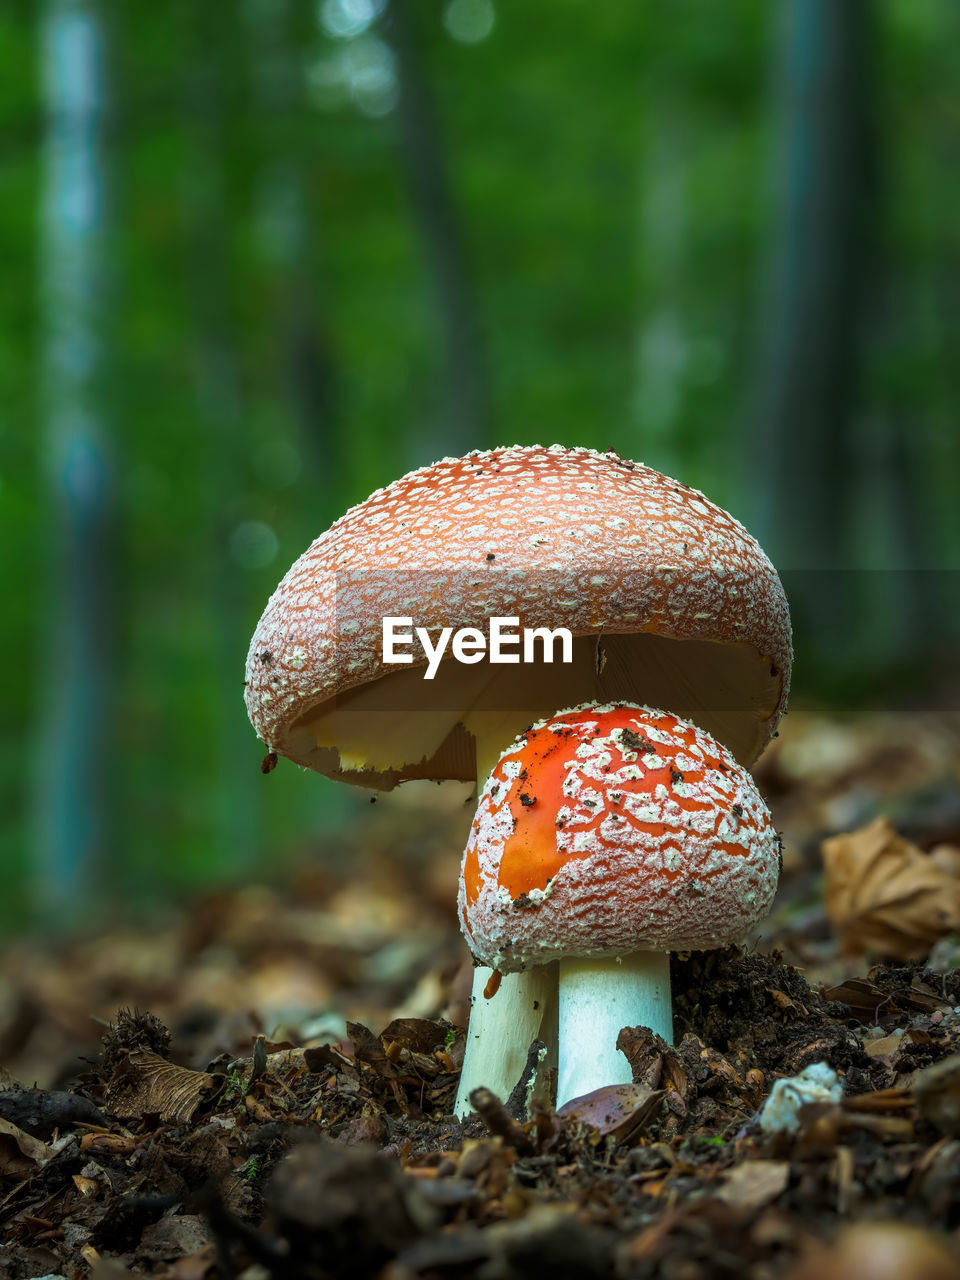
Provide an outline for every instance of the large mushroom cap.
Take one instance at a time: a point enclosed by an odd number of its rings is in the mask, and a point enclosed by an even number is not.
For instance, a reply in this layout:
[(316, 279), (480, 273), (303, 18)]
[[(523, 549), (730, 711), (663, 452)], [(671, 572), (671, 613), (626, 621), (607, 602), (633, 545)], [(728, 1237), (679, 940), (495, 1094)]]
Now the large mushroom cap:
[(461, 923), (472, 952), (482, 962), (507, 973), (562, 957), (622, 956), (645, 950), (708, 949), (736, 942), (769, 911), (779, 875), (779, 843), (770, 815), (749, 774), (720, 743), (693, 725), (667, 712), (632, 706), (587, 706), (562, 712), (531, 728), (502, 754), (483, 791), (464, 856), (459, 897)]
[[(712, 732), (745, 764), (753, 761), (773, 734), (787, 698), (792, 654), (788, 607), (778, 575), (758, 545), (736, 520), (701, 494), (643, 465), (588, 449), (532, 446), (476, 452), (412, 472), (348, 511), (300, 557), (280, 583), (257, 626), (247, 660), (246, 701), (251, 720), (267, 747), (321, 773), (384, 788), (411, 777), (472, 779), (476, 768), (473, 738), (484, 732), (499, 744), (510, 740), (522, 724), (577, 702), (629, 701), (669, 706)], [(443, 627), (487, 629), (490, 616), (519, 617), (521, 627), (567, 627), (576, 637), (571, 665), (466, 666), (447, 656), (432, 682), (422, 680), (425, 660), (415, 644), (413, 666), (384, 666), (382, 651), (383, 616), (407, 616), (434, 635)], [(503, 733), (502, 727), (519, 707), (530, 713)]]

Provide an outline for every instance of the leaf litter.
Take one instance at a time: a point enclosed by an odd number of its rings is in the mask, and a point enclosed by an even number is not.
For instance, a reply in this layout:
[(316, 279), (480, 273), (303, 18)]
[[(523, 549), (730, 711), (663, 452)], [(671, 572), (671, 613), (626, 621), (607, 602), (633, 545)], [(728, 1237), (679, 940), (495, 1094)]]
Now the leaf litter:
[[(7, 1070), (0, 1091), (0, 1273), (20, 1278), (151, 1275), (170, 1280), (373, 1277), (389, 1280), (507, 1280), (534, 1275), (682, 1280), (718, 1277), (908, 1280), (960, 1276), (960, 971), (951, 905), (958, 880), (948, 849), (960, 846), (948, 802), (924, 828), (925, 798), (958, 770), (960, 730), (946, 722), (897, 729), (897, 751), (887, 750), (888, 721), (842, 733), (807, 716), (786, 729), (765, 775), (785, 846), (783, 886), (775, 915), (746, 949), (673, 956), (675, 1045), (638, 1026), (623, 1028), (618, 1043), (634, 1078), (554, 1109), (536, 1090), (527, 1118), (485, 1089), (472, 1096), (477, 1113), (462, 1125), (453, 1117), (471, 973), (452, 924), (457, 861), (444, 808), (401, 809), (357, 833), (358, 855), (351, 877), (316, 864), (287, 891), (256, 886), (205, 898), (165, 931), (120, 930), (28, 955), (19, 943), (0, 966), (0, 1047)], [(793, 1125), (764, 1127), (760, 1117), (775, 1087), (795, 1100)], [(815, 741), (823, 729), (842, 764), (842, 786), (819, 766)], [(89, 1015), (107, 1024), (96, 1044)], [(804, 1079), (828, 1083), (805, 1098)]]

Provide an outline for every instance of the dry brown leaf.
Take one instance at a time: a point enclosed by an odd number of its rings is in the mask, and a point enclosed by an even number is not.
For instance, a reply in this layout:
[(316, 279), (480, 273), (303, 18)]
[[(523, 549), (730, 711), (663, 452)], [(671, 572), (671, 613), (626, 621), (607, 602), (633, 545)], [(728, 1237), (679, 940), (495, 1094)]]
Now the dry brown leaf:
[(0, 1177), (25, 1178), (34, 1173), (38, 1165), (52, 1157), (54, 1151), (44, 1143), (19, 1128), (9, 1121), (0, 1118)]
[(802, 1004), (798, 1005), (785, 993), (775, 988), (766, 987), (765, 990), (770, 996), (779, 1009), (796, 1011), (799, 1016), (804, 1018), (809, 1016), (808, 1010)]
[[(848, 1109), (844, 1103), (808, 1103), (799, 1110), (800, 1126), (793, 1154), (801, 1158), (835, 1150), (843, 1133), (860, 1130), (872, 1133), (882, 1141), (907, 1142), (914, 1136), (914, 1123), (907, 1117), (871, 1113), (860, 1109)], [(898, 1102), (892, 1109), (898, 1109)], [(888, 1104), (884, 1109), (891, 1109)]]
[(645, 1027), (624, 1027), (619, 1033), (616, 1045), (617, 1049), (624, 1054), (631, 1068), (634, 1084), (653, 1090), (663, 1086), (669, 1091), (677, 1094), (681, 1100), (685, 1099), (689, 1089), (687, 1073), (676, 1048)]
[(346, 1025), (349, 1038), (353, 1044), (356, 1060), (367, 1064), (378, 1075), (389, 1080), (396, 1077), (396, 1070), (387, 1057), (380, 1039), (361, 1023), (348, 1021)]
[(156, 1114), (164, 1121), (176, 1124), (188, 1123), (199, 1105), (222, 1087), (224, 1078), (220, 1075), (189, 1070), (172, 1063), (150, 1050), (137, 1050), (129, 1054), (121, 1063), (106, 1090), (105, 1098), (106, 1108), (113, 1116), (123, 1119), (136, 1118)]
[(889, 1067), (901, 1047), (902, 1033), (896, 1031), (886, 1036), (865, 1042), (863, 1047), (868, 1056), (879, 1060)]
[(922, 1113), (940, 1132), (960, 1137), (960, 1054), (955, 1054), (918, 1072), (912, 1082), (912, 1091)]
[(380, 1040), (385, 1049), (391, 1044), (395, 1044), (400, 1048), (421, 1055), (429, 1055), (438, 1047), (444, 1044), (448, 1027), (441, 1023), (421, 1018), (394, 1018), (380, 1034)]
[(844, 1098), (841, 1104), (843, 1110), (849, 1114), (873, 1114), (904, 1110), (913, 1106), (913, 1099), (908, 1088), (900, 1086), (895, 1086), (868, 1093), (849, 1095)]
[[(851, 978), (838, 985), (822, 989), (824, 998), (829, 1001), (838, 1001), (847, 1005), (851, 1012), (860, 1021), (880, 1026), (879, 1010), (884, 1007), (889, 1008), (894, 1005), (893, 998), (867, 979)], [(894, 1007), (898, 1020), (903, 1012), (899, 1007)]]
[(99, 1132), (86, 1134), (81, 1140), (80, 1149), (81, 1153), (88, 1156), (107, 1156), (124, 1157), (133, 1153), (137, 1147), (137, 1140), (131, 1136), (126, 1135)]
[(743, 1209), (751, 1213), (775, 1200), (787, 1187), (790, 1176), (790, 1166), (789, 1162), (757, 1159), (745, 1160), (727, 1173), (717, 1193), (718, 1198), (731, 1206)]
[(906, 1224), (874, 1220), (845, 1226), (829, 1243), (817, 1242), (786, 1274), (786, 1280), (957, 1280), (958, 1266), (949, 1238)]
[[(847, 1005), (852, 1015), (860, 1022), (872, 1026), (897, 1026), (903, 1023), (910, 1011), (932, 1015), (949, 1006), (949, 1001), (937, 995), (914, 976), (909, 984), (897, 983), (887, 992), (868, 979), (850, 978), (839, 985), (823, 989), (822, 994), (827, 1001), (838, 1001)], [(877, 970), (871, 969), (871, 976)]]
[(651, 1090), (635, 1084), (605, 1086), (570, 1100), (557, 1111), (557, 1117), (569, 1124), (584, 1124), (596, 1129), (601, 1136), (615, 1138), (619, 1143), (636, 1134), (652, 1117), (665, 1094), (666, 1090)]
[(929, 851), (930, 860), (943, 871), (955, 877), (960, 877), (960, 847), (947, 844), (938, 844)]
[(829, 838), (821, 844), (826, 874), (825, 896), (827, 913), (836, 929), (845, 951), (873, 950), (897, 959), (922, 958), (937, 939), (960, 928), (960, 878), (946, 871), (919, 848), (899, 836), (884, 817), (857, 831)]

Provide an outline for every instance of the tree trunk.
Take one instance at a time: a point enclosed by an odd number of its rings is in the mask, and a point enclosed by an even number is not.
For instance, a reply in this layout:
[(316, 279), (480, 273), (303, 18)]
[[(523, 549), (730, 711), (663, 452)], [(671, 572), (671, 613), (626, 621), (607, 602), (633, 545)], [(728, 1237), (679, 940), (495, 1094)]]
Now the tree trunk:
[(245, 5), (252, 77), (261, 140), (257, 203), (262, 244), (276, 277), (278, 297), (277, 339), (280, 350), (280, 396), (289, 406), (291, 418), (298, 428), (316, 510), (331, 520), (340, 513), (341, 447), (336, 423), (337, 391), (331, 336), (324, 322), (317, 256), (317, 223), (310, 202), (307, 164), (320, 165), (323, 158), (303, 143), (303, 120), (309, 113), (303, 68), (315, 28), (314, 11), (290, 0), (276, 0), (272, 3)]
[(831, 571), (843, 563), (849, 550), (850, 516), (857, 463), (850, 421), (857, 387), (865, 286), (871, 249), (873, 157), (867, 45), (871, 11), (868, 0), (791, 0), (785, 11), (783, 64), (779, 76), (779, 205), (772, 246), (757, 412), (751, 450), (755, 507), (751, 527), (778, 564), (788, 571), (790, 595), (811, 628), (823, 639), (844, 634), (848, 620), (848, 583)]
[(196, 10), (196, 40), (189, 80), (188, 118), (192, 120), (194, 146), (184, 181), (185, 244), (187, 248), (199, 426), (198, 457), (206, 471), (209, 598), (214, 643), (212, 654), (215, 681), (217, 742), (211, 745), (217, 761), (214, 819), (216, 857), (209, 864), (221, 872), (239, 873), (252, 867), (260, 840), (261, 792), (257, 785), (255, 749), (241, 699), (242, 664), (245, 656), (248, 604), (231, 551), (231, 535), (243, 520), (242, 479), (238, 465), (245, 446), (237, 336), (230, 309), (230, 214), (224, 185), (230, 151), (225, 100), (227, 77), (235, 70), (237, 60), (232, 43), (219, 39), (217, 10)]
[(451, 193), (440, 128), (421, 59), (409, 0), (392, 0), (385, 32), (396, 55), (399, 81), (398, 124), (408, 184), (437, 301), (438, 324), (444, 345), (444, 393), (442, 418), (415, 443), (416, 456), (408, 460), (419, 466), (443, 455), (456, 455), (489, 445), (489, 411), (481, 328), (466, 260), (459, 220)]
[(105, 784), (109, 776), (110, 571), (109, 534), (112, 493), (103, 398), (104, 326), (108, 288), (104, 240), (105, 194), (103, 28), (93, 6), (66, 0), (47, 0), (41, 19), (40, 59), (47, 115), (43, 154), (43, 203), (39, 247), (42, 350), (40, 400), (47, 540), (47, 597), (43, 608), (34, 833), (34, 903), (44, 915), (78, 909), (91, 894), (107, 840)]

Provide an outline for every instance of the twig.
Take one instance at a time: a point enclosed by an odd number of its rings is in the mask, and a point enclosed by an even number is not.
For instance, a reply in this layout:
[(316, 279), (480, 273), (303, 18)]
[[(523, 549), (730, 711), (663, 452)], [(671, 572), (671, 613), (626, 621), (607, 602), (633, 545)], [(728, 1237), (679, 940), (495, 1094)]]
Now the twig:
[(511, 1115), (504, 1105), (491, 1090), (481, 1087), (472, 1091), (469, 1096), (470, 1103), (482, 1120), (491, 1134), (502, 1138), (506, 1144), (512, 1147), (521, 1155), (533, 1154), (534, 1145), (529, 1136)]

